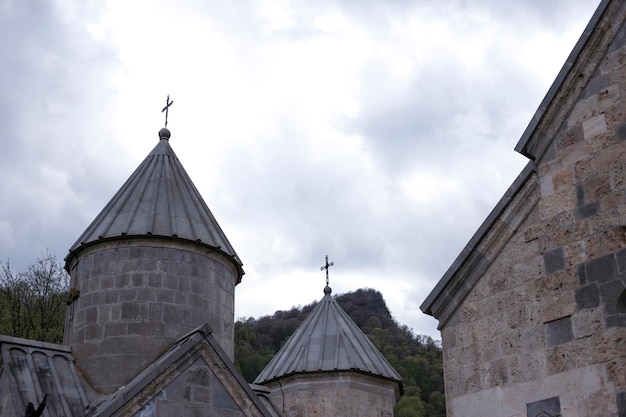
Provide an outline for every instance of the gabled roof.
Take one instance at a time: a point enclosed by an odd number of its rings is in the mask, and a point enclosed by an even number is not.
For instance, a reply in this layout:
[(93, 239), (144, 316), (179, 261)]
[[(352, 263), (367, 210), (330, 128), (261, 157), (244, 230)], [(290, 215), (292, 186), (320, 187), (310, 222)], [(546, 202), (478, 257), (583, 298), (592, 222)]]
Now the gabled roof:
[(327, 286), (324, 290), (324, 296), (285, 344), (258, 376), (253, 383), (262, 384), (294, 374), (346, 371), (354, 371), (371, 375), (398, 382), (402, 393), (402, 378), (361, 330), (352, 320), (331, 295), (331, 288)]
[(128, 384), (120, 389), (108, 399), (95, 406), (87, 417), (106, 417), (122, 415), (138, 415), (139, 411), (151, 408), (151, 402), (162, 392), (169, 391), (163, 398), (176, 402), (175, 391), (185, 391), (173, 386), (177, 379), (181, 379), (182, 386), (187, 388), (189, 375), (185, 377), (184, 372), (191, 366), (203, 366), (211, 375), (211, 383), (212, 395), (208, 396), (203, 405), (204, 409), (212, 410), (216, 402), (225, 405), (235, 416), (235, 407), (247, 410), (241, 415), (264, 417), (282, 417), (273, 407), (271, 412), (265, 407), (262, 401), (238, 372), (212, 335), (209, 325), (204, 325), (180, 339), (174, 346)]
[(553, 139), (563, 123), (566, 119), (593, 75), (603, 56), (605, 55), (612, 41), (624, 22), (624, 2), (617, 0), (602, 0), (549, 90), (536, 111), (516, 146), (515, 150), (535, 161), (539, 161), (549, 147)]
[[(523, 134), (515, 150), (532, 159), (508, 190), (420, 307), (423, 312), (438, 318), (440, 330), (450, 318), (456, 309), (489, 267), (516, 230), (517, 226), (531, 211), (538, 202), (536, 178), (533, 174), (535, 163), (553, 154), (550, 150), (559, 131), (579, 99), (583, 96), (584, 91), (610, 47), (621, 47), (626, 40), (616, 36), (626, 20), (626, 2), (618, 0), (602, 0), (593, 16)], [(520, 211), (516, 217), (511, 214), (516, 210)]]
[(66, 269), (74, 255), (83, 248), (104, 240), (125, 239), (149, 236), (155, 238), (180, 239), (209, 247), (227, 256), (235, 265), (239, 273), (239, 280), (243, 274), (241, 262), (222, 230), (169, 144), (170, 132), (166, 128), (159, 131), (160, 141), (73, 245), (66, 259)]
[(284, 417), (283, 413), (277, 408), (276, 404), (272, 403), (269, 397), (272, 391), (267, 387), (260, 385), (250, 384), (250, 388), (254, 391), (258, 398), (261, 402), (266, 408), (273, 417)]
[(501, 252), (518, 228), (520, 223), (524, 221), (538, 202), (534, 177), (534, 164), (530, 161), (470, 240), (419, 308), (426, 314), (433, 316), (439, 320), (439, 330), (443, 327), (463, 300)]
[[(214, 393), (218, 392), (218, 400), (222, 405), (230, 403), (230, 408), (245, 407), (248, 416), (267, 417), (283, 417), (281, 412), (270, 403), (261, 386), (253, 390), (236, 369), (212, 335), (208, 325), (204, 325), (183, 337), (151, 365), (128, 384), (109, 397), (99, 397), (77, 371), (71, 352), (71, 348), (67, 346), (0, 335), (0, 415), (10, 417), (24, 417), (28, 402), (33, 403), (36, 408), (47, 395), (44, 416), (86, 416), (95, 417), (133, 415), (129, 410), (141, 409), (170, 384), (191, 365), (203, 365), (213, 376), (211, 385)], [(203, 399), (203, 408), (209, 408), (214, 404)], [(187, 380), (183, 377), (183, 381), (187, 387)]]
[(2, 402), (0, 406), (0, 414), (4, 416), (24, 416), (26, 407), (29, 402), (33, 403), (36, 409), (43, 399), (47, 394), (47, 399), (44, 414), (50, 416), (82, 416), (90, 403), (74, 364), (70, 348), (66, 346), (0, 335), (0, 354), (2, 360), (0, 370), (0, 389), (3, 394)]

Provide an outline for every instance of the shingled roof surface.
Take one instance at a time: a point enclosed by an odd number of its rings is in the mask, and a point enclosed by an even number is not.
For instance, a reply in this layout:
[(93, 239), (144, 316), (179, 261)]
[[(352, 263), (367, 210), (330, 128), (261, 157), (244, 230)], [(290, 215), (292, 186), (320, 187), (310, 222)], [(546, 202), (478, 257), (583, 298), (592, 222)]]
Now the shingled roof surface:
[(81, 416), (85, 414), (89, 401), (82, 385), (82, 381), (75, 368), (70, 348), (66, 346), (0, 335), (0, 352), (2, 363), (0, 370), (0, 385), (3, 396), (0, 411), (1, 415), (12, 415), (23, 416), (29, 402), (34, 404), (35, 409), (47, 395), (44, 415), (53, 416)]
[(120, 239), (151, 236), (186, 240), (210, 247), (224, 254), (231, 259), (238, 269), (241, 277), (243, 273), (241, 262), (222, 230), (169, 144), (170, 131), (163, 128), (159, 134), (161, 140), (69, 250), (70, 254), (66, 258), (67, 265), (76, 252), (89, 245), (102, 240)]
[(331, 295), (331, 289), (327, 286), (324, 291), (325, 295), (291, 337), (254, 381), (255, 384), (261, 384), (297, 373), (309, 373), (347, 371), (355, 371), (397, 381), (401, 384), (401, 377)]
[[(166, 388), (168, 383), (172, 383), (172, 375), (183, 373), (196, 359), (203, 360), (202, 349), (210, 353), (210, 361), (205, 365), (220, 376), (210, 385), (215, 389), (221, 383), (233, 383), (239, 392), (238, 397), (245, 397), (238, 405), (242, 407), (248, 407), (246, 415), (269, 417), (283, 417), (266, 398), (262, 398), (262, 392), (255, 392), (238, 372), (234, 365), (211, 335), (212, 331), (207, 324), (182, 337), (165, 353), (129, 383), (121, 388), (113, 395), (103, 401), (90, 411), (88, 417), (109, 417), (123, 415), (129, 411), (121, 412), (130, 403), (139, 401), (138, 405), (144, 405), (153, 397)], [(174, 397), (175, 388), (171, 389), (170, 396)], [(240, 415), (239, 412), (232, 411), (232, 415)], [(207, 402), (206, 407), (212, 407), (211, 403)], [(145, 415), (139, 412), (135, 415)]]

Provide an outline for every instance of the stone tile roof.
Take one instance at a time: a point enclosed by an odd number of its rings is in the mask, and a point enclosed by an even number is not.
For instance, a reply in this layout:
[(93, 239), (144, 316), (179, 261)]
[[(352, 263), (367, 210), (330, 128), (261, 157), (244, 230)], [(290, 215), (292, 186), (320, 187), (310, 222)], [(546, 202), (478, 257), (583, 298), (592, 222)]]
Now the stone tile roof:
[(111, 396), (98, 396), (76, 370), (70, 347), (66, 346), (0, 335), (0, 415), (8, 417), (24, 416), (29, 402), (33, 403), (36, 408), (47, 395), (44, 416), (82, 416), (99, 417), (120, 415), (120, 410), (126, 411), (130, 404), (140, 407), (150, 401), (150, 394), (155, 395), (171, 382), (176, 372), (182, 372), (189, 363), (208, 358), (207, 366), (216, 371), (220, 381), (238, 393), (237, 398), (246, 398), (245, 402), (251, 415), (262, 417), (284, 417), (269, 401), (262, 387), (250, 387), (243, 378), (212, 336), (208, 325), (204, 325), (183, 337), (165, 353), (128, 384)]
[(260, 402), (264, 405), (272, 417), (284, 417), (284, 415), (277, 407), (269, 398), (271, 391), (270, 389), (262, 385), (250, 384), (250, 387), (255, 393)]
[(0, 335), (0, 352), (2, 363), (0, 370), (0, 392), (2, 396), (0, 404), (0, 416), (24, 416), (27, 404), (31, 402), (36, 408), (47, 394), (47, 399), (44, 415), (55, 416), (84, 416), (89, 403), (88, 398), (74, 364), (70, 348), (66, 346)]
[(623, 7), (621, 0), (602, 0), (596, 10), (541, 103), (529, 123), (516, 146), (515, 150), (530, 159), (538, 161), (548, 149), (555, 132), (568, 115), (575, 104), (577, 98), (587, 85), (600, 61), (598, 57), (603, 56), (611, 41), (621, 26), (624, 14), (618, 10)]
[(438, 329), (441, 329), (486, 270), (490, 267), (492, 262), (502, 249), (525, 216), (537, 204), (538, 196), (533, 192), (536, 184), (533, 180), (535, 172), (534, 162), (530, 161), (518, 176), (466, 245), (446, 272), (420, 306), (421, 311), (440, 320)]
[(361, 330), (352, 320), (331, 295), (331, 289), (327, 286), (324, 290), (325, 295), (322, 299), (291, 337), (254, 381), (255, 384), (262, 384), (294, 374), (345, 371), (355, 371), (396, 381), (400, 384), (400, 391), (402, 391), (401, 377)]
[[(217, 381), (214, 385), (223, 384), (228, 385), (230, 391), (237, 391), (237, 407), (246, 407), (247, 415), (263, 417), (284, 417), (271, 405), (271, 411), (266, 407), (267, 399), (260, 398), (260, 392), (255, 392), (239, 373), (213, 337), (210, 327), (206, 324), (184, 336), (166, 352), (128, 384), (121, 388), (117, 392), (94, 407), (87, 416), (92, 417), (107, 417), (121, 415), (136, 415), (136, 410), (146, 406), (158, 393), (166, 389), (168, 385), (175, 381), (175, 376), (182, 373), (185, 369), (198, 360), (205, 363), (215, 374)], [(190, 381), (185, 381), (186, 387)], [(207, 408), (212, 405), (206, 404)]]
[(84, 247), (102, 240), (121, 239), (150, 236), (159, 238), (180, 239), (207, 246), (221, 252), (234, 262), (239, 272), (239, 279), (243, 274), (242, 263), (209, 209), (180, 162), (169, 143), (170, 131), (163, 128), (159, 133), (160, 141), (95, 219), (72, 246), (66, 260), (66, 267), (75, 254)]

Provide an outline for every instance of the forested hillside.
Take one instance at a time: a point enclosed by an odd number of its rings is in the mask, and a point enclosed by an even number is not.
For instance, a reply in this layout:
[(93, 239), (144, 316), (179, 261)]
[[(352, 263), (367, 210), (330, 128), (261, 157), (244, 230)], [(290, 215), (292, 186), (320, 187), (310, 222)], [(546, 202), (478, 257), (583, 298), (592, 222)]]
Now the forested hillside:
[[(370, 289), (363, 289), (337, 296), (336, 300), (403, 377), (405, 392), (395, 407), (395, 417), (436, 417), (445, 416), (444, 390), (442, 375), (442, 355), (439, 343), (427, 336), (416, 335), (406, 326), (402, 326), (393, 320), (380, 292)], [(46, 254), (30, 265), (26, 271), (18, 272), (11, 271), (9, 264), (0, 262), (0, 334), (58, 343), (62, 341), (64, 314), (68, 290), (68, 277), (54, 256)], [(315, 307), (315, 303), (299, 308), (294, 308), (257, 319), (251, 318), (235, 323), (235, 363), (247, 381), (252, 382), (259, 373), (311, 311)]]
[[(337, 296), (337, 301), (401, 375), (404, 381), (405, 393), (395, 407), (395, 417), (445, 416), (442, 355), (439, 343), (427, 336), (416, 335), (406, 326), (399, 325), (392, 317), (381, 294), (377, 291), (370, 289), (362, 289)], [(312, 310), (316, 303), (299, 308), (293, 308), (287, 311), (278, 311), (272, 316), (266, 316), (258, 319), (250, 318), (236, 322), (235, 333), (235, 359), (236, 365), (248, 382), (252, 382), (258, 374)]]

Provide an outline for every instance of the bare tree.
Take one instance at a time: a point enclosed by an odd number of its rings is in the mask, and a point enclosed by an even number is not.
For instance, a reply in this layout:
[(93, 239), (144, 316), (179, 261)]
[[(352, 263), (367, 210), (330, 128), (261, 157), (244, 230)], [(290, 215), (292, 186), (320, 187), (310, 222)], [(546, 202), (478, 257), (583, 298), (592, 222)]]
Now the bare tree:
[(63, 326), (69, 280), (68, 276), (54, 256), (46, 253), (28, 266), (26, 271), (15, 273), (11, 271), (9, 263), (4, 264), (0, 261), (0, 333), (18, 337), (28, 338), (57, 343), (62, 341), (63, 335)]

